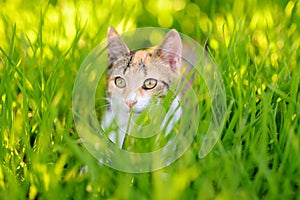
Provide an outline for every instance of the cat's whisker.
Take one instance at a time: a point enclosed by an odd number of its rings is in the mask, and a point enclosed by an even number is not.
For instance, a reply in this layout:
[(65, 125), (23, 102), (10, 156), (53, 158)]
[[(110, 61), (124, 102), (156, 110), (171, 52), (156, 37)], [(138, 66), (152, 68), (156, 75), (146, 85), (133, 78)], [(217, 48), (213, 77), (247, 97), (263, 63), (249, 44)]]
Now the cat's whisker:
[(103, 104), (105, 105), (100, 105), (96, 107), (95, 108), (96, 112), (97, 111), (103, 108), (103, 107), (107, 108), (107, 106), (111, 105), (109, 104)]
[(103, 97), (98, 97), (94, 99), (97, 100), (102, 100), (109, 101), (110, 99), (111, 98)]

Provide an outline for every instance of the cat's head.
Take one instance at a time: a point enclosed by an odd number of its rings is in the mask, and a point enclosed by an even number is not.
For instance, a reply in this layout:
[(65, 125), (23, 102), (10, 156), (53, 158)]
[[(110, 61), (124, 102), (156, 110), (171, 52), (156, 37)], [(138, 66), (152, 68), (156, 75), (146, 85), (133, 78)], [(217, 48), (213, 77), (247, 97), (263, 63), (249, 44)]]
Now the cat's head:
[(167, 33), (160, 45), (150, 50), (142, 50), (134, 51), (130, 50), (114, 28), (110, 27), (108, 31), (108, 63), (109, 65), (107, 74), (108, 96), (111, 101), (111, 106), (116, 106), (117, 108), (127, 112), (131, 110), (137, 113), (142, 112), (149, 104), (154, 96), (160, 98), (166, 94), (173, 81), (179, 79), (181, 68), (181, 58), (182, 44), (180, 36), (176, 30), (172, 30)]

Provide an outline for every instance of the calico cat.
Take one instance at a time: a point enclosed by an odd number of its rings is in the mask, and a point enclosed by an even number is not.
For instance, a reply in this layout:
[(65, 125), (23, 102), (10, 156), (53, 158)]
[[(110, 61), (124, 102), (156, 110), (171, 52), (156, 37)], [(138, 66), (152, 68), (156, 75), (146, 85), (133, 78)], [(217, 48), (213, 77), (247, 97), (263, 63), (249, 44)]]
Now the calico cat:
[[(181, 39), (177, 31), (173, 29), (168, 32), (159, 46), (151, 49), (134, 51), (130, 50), (115, 29), (111, 27), (108, 30), (107, 40), (108, 42), (108, 59), (107, 82), (107, 97), (109, 105), (104, 116), (102, 123), (102, 129), (109, 130), (113, 123), (116, 123), (118, 129), (111, 129), (108, 135), (110, 140), (122, 148), (126, 133), (130, 135), (130, 115), (138, 115), (146, 109), (152, 102), (155, 97), (159, 102), (167, 93), (171, 85), (175, 81), (180, 79), (181, 71), (181, 60), (182, 44)], [(180, 106), (180, 97), (176, 96), (172, 102), (169, 110), (161, 123), (161, 130), (165, 129), (167, 135), (171, 131), (174, 125), (180, 119), (182, 112)]]

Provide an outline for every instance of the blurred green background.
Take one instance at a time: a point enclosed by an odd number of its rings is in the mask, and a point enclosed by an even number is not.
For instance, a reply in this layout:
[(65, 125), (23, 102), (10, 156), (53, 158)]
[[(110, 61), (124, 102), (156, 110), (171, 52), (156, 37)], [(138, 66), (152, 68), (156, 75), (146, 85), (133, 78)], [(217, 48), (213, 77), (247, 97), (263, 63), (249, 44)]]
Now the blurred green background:
[[(288, 0), (263, 1), (215, 0), (210, 1), (164, 0), (139, 1), (135, 0), (119, 1), (106, 0), (102, 1), (23, 1), (19, 0), (5, 1), (1, 0), (0, 5), (0, 141), (0, 199), (246, 199), (300, 199), (300, 120), (299, 85), (300, 5), (298, 1)], [(142, 174), (130, 174), (116, 171), (105, 166), (101, 166), (85, 149), (81, 143), (74, 127), (72, 115), (72, 90), (76, 74), (83, 60), (95, 46), (106, 39), (107, 29), (111, 24), (120, 32), (148, 26), (155, 27), (174, 28), (198, 41), (211, 55), (221, 71), (226, 89), (228, 108), (226, 123), (219, 142), (211, 153), (203, 159), (198, 158), (199, 145), (196, 141), (183, 156), (171, 166), (155, 172)]]

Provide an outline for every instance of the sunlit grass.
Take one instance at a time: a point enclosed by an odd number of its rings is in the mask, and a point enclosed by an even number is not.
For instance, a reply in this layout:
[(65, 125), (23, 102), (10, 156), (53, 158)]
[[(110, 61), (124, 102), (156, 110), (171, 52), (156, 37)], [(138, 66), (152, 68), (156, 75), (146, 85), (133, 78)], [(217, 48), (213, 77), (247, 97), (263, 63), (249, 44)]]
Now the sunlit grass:
[[(251, 199), (295, 199), (300, 197), (300, 126), (299, 79), (300, 75), (299, 58), (300, 37), (299, 33), (300, 3), (293, 1), (253, 1), (247, 4), (242, 1), (206, 1), (198, 4), (182, 0), (172, 2), (164, 1), (142, 1), (93, 1), (88, 3), (84, 1), (51, 1), (47, 3), (20, 1), (0, 2), (0, 144), (0, 199), (94, 199)], [(71, 104), (74, 81), (79, 67), (86, 56), (97, 44), (105, 39), (108, 25), (114, 25), (120, 32), (144, 26), (161, 26), (177, 30), (194, 38), (210, 52), (221, 71), (226, 89), (228, 109), (226, 124), (219, 142), (210, 154), (202, 160), (197, 157), (200, 147), (199, 143), (194, 142), (189, 150), (171, 166), (155, 172), (142, 174), (132, 174), (119, 172), (99, 164), (83, 147), (74, 128)], [(205, 130), (208, 122), (202, 121)], [(105, 94), (104, 87), (99, 93)], [(205, 96), (198, 97), (207, 100)]]

